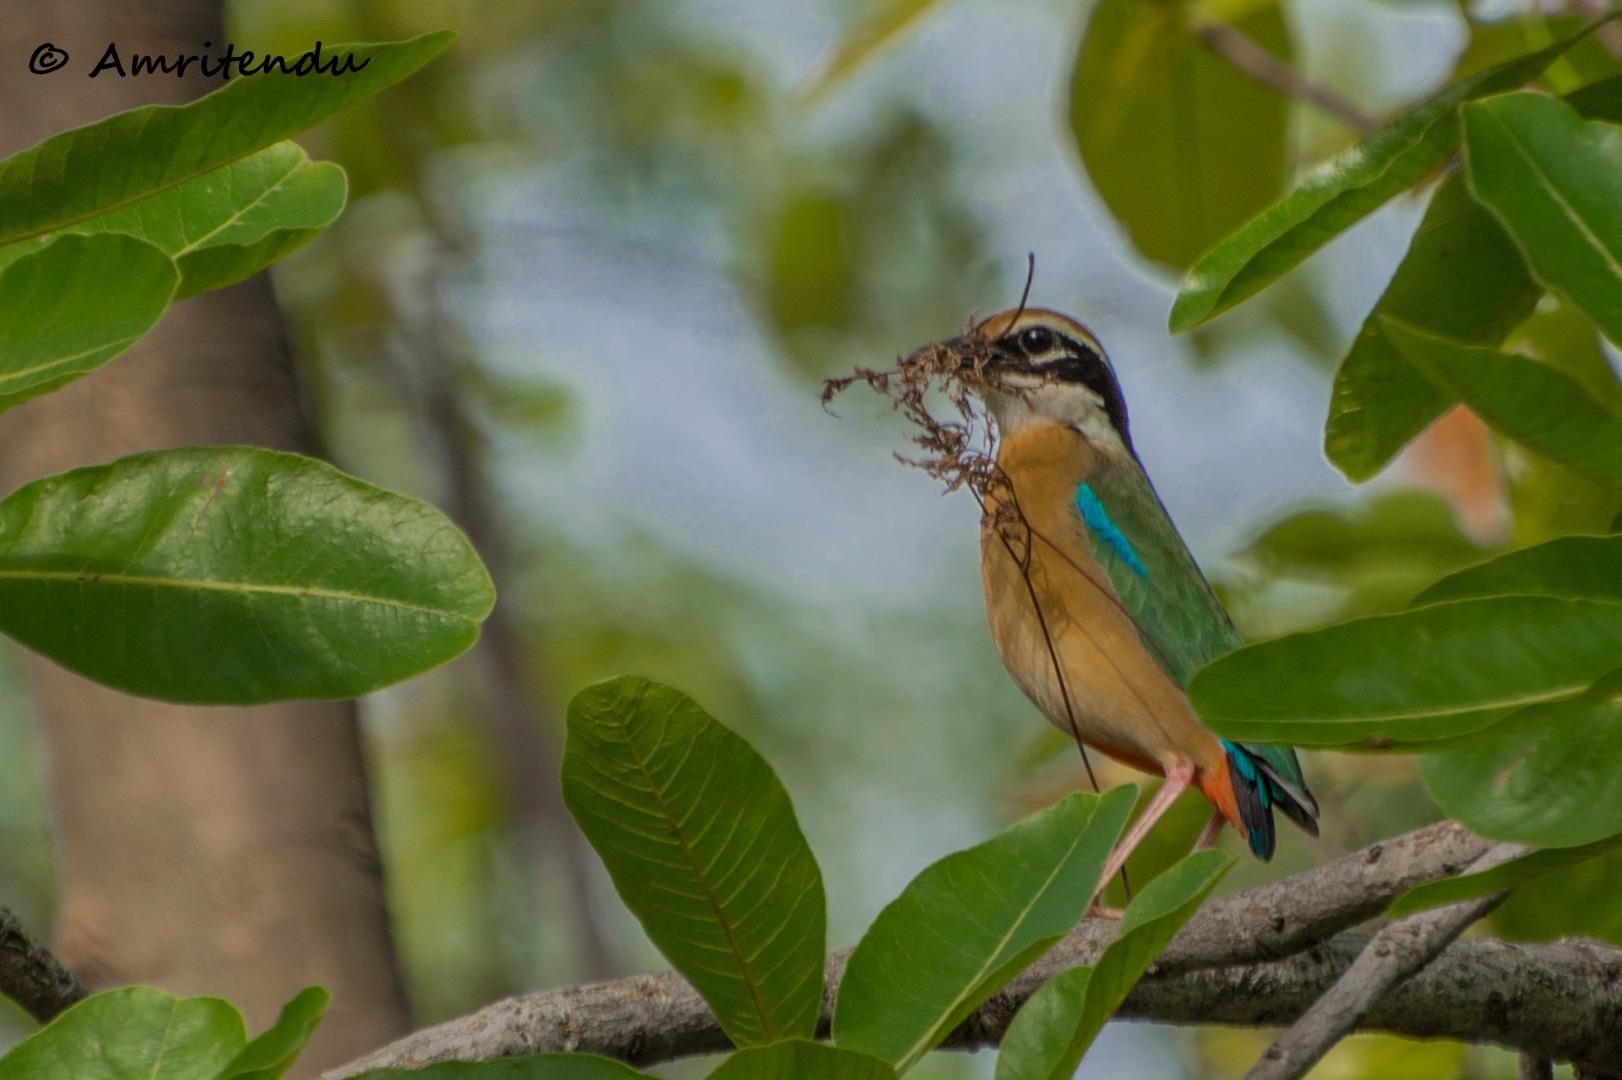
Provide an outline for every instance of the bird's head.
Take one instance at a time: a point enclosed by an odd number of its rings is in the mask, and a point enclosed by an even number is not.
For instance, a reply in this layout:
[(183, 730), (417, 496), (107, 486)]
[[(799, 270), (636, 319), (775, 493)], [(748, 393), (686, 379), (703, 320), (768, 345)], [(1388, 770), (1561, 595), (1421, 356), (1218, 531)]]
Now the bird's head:
[(977, 365), (980, 376), (969, 383), (984, 400), (1002, 435), (1007, 436), (1032, 423), (1055, 423), (1074, 428), (1092, 443), (1117, 446), (1133, 454), (1125, 401), (1112, 368), (1099, 342), (1085, 326), (1060, 312), (1025, 307), (1003, 312), (981, 321), (966, 336), (944, 344), (963, 358), (964, 365)]

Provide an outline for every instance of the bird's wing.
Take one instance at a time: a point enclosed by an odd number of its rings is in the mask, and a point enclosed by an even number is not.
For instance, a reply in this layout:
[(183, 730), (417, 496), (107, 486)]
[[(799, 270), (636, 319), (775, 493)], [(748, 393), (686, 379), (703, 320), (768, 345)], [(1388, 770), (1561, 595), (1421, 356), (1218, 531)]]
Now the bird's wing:
[[(1147, 476), (1134, 457), (1104, 458), (1077, 490), (1076, 505), (1091, 553), (1107, 573), (1126, 611), (1134, 621), (1145, 648), (1172, 680), (1183, 687), (1196, 669), (1243, 643), (1242, 639), (1171, 520)], [(1316, 812), (1294, 750), (1286, 747), (1245, 743), (1243, 748), (1259, 760), (1306, 805)]]

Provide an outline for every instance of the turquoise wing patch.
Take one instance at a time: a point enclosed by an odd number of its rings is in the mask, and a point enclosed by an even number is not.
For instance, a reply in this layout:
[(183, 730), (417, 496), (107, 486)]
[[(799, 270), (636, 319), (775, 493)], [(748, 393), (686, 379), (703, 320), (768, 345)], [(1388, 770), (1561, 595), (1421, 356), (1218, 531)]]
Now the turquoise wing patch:
[(1110, 517), (1102, 502), (1088, 483), (1082, 481), (1077, 488), (1076, 504), (1086, 525), (1104, 544), (1108, 545), (1137, 576), (1147, 578), (1148, 571), (1127, 537)]

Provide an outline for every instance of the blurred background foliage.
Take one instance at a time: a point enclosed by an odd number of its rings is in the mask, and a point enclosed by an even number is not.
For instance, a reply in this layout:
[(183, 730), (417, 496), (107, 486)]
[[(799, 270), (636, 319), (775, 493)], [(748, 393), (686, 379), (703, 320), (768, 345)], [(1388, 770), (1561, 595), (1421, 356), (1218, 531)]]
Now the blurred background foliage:
[[(854, 392), (829, 416), (816, 403), (817, 380), (906, 351), (1018, 300), (1028, 250), (1037, 255), (1033, 302), (1077, 313), (1107, 342), (1126, 389), (1140, 450), (1174, 516), (1248, 635), (1265, 636), (1401, 606), (1437, 576), (1502, 549), (1573, 531), (1605, 531), (1619, 511), (1619, 494), (1497, 440), (1464, 412), (1440, 421), (1373, 485), (1355, 491), (1321, 458), (1320, 435), (1332, 367), (1398, 260), (1422, 206), (1398, 199), (1247, 307), (1182, 340), (1163, 332), (1175, 271), (1285, 188), (1300, 169), (1450, 77), (1545, 43), (1569, 22), (1506, 3), (1208, 0), (1214, 11), (1351, 109), (1291, 101), (1232, 68), (1169, 0), (752, 3), (748, 0), (237, 1), (230, 8), (237, 43), (278, 50), (455, 27), (460, 44), (415, 79), (326, 125), (308, 144), (350, 171), (353, 205), (334, 229), (274, 271), (331, 457), (360, 476), (433, 499), (465, 523), (494, 569), (503, 600), (478, 652), (367, 704), (376, 792), (400, 943), (420, 1024), (442, 1020), (502, 995), (660, 964), (562, 813), (554, 791), (562, 705), (581, 684), (628, 670), (680, 686), (751, 740), (782, 774), (828, 880), (831, 944), (847, 944), (921, 866), (1086, 782), (1076, 759), (999, 670), (982, 618), (974, 506), (893, 462), (899, 426)], [(1438, 816), (1405, 757), (1309, 754), (1307, 766), (1326, 811), (1321, 842), (1291, 833), (1272, 865), (1243, 862), (1224, 890), (1284, 874)], [(0, 892), (31, 925), (45, 926), (51, 882), (29, 707), (8, 657), (0, 662)], [(1114, 1025), (1088, 1060), (1108, 1076), (1236, 1076), (1265, 1044), (1263, 1034)], [(1577, 926), (1622, 944), (1622, 854), (1524, 887), (1493, 918), (1497, 932), (1535, 940)], [(1514, 1076), (1513, 1061), (1492, 1050), (1361, 1037), (1338, 1048), (1313, 1076)], [(1509, 345), (1562, 366), (1619, 405), (1615, 358), (1568, 310), (1547, 302)], [(1143, 881), (1187, 847), (1205, 812), (1187, 799), (1130, 867)], [(1615, 69), (1614, 42), (1592, 40), (1553, 66), (1544, 81), (1561, 91)], [(865, 18), (888, 52), (867, 65), (825, 51)], [(917, 1071), (926, 1078), (989, 1076), (989, 1056), (937, 1055)], [(1105, 784), (1142, 779), (1096, 761)]]

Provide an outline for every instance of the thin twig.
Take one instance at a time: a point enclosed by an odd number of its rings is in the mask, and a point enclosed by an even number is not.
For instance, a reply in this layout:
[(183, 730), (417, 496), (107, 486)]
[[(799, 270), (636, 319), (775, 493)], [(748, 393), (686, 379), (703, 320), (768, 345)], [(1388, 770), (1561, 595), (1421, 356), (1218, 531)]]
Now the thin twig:
[[(1499, 893), (1453, 904), (1393, 922), (1381, 929), (1338, 981), (1268, 1048), (1246, 1075), (1246, 1080), (1297, 1080), (1308, 1072), (1339, 1040), (1357, 1028), (1363, 1017), (1396, 986), (1419, 972), (1466, 929), (1499, 905), (1507, 894)], [(1525, 854), (1525, 846), (1505, 843), (1494, 846), (1469, 866), (1469, 872), (1478, 872)]]
[(15, 1001), (38, 1022), (45, 1024), (66, 1008), (87, 996), (89, 991), (78, 976), (59, 961), (47, 948), (24, 929), (9, 910), (0, 906), (0, 993)]
[(1311, 103), (1359, 132), (1366, 134), (1380, 126), (1378, 119), (1326, 87), (1307, 78), (1283, 61), (1274, 56), (1232, 25), (1212, 22), (1197, 26), (1193, 32), (1201, 42), (1245, 75), (1287, 97)]

